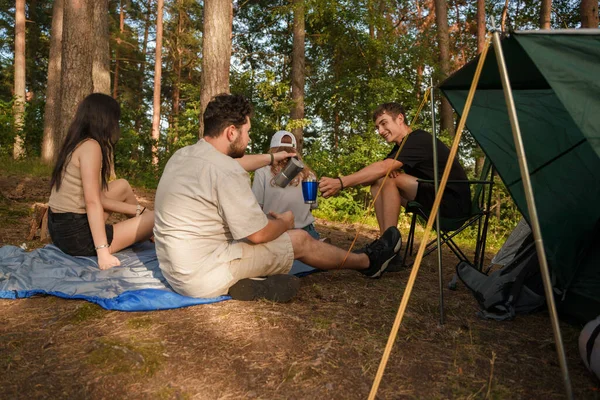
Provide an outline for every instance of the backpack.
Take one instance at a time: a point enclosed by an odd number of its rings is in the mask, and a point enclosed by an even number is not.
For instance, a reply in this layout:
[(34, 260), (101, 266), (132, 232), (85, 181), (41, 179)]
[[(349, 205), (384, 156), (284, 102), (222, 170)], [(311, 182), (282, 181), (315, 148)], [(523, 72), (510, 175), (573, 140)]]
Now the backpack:
[(587, 323), (583, 329), (579, 337), (579, 351), (585, 366), (599, 378), (600, 378), (600, 316), (595, 319)]
[(458, 277), (473, 293), (481, 309), (477, 314), (485, 319), (506, 320), (513, 319), (517, 313), (529, 313), (537, 310), (544, 306), (545, 299), (542, 279), (533, 237), (531, 233), (522, 243), (515, 256), (507, 265), (487, 275), (474, 268), (471, 264), (463, 261), (458, 264), (456, 268)]

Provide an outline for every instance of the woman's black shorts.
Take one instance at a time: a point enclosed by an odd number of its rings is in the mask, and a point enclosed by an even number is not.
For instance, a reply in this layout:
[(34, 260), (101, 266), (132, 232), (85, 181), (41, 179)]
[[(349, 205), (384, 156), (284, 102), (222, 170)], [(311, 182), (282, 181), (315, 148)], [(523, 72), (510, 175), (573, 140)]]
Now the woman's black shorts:
[[(96, 251), (87, 216), (87, 214), (65, 213), (53, 213), (49, 208), (48, 213), (48, 229), (54, 245), (67, 254), (74, 256), (96, 256)], [(106, 234), (109, 246), (113, 239), (113, 225), (106, 225)]]

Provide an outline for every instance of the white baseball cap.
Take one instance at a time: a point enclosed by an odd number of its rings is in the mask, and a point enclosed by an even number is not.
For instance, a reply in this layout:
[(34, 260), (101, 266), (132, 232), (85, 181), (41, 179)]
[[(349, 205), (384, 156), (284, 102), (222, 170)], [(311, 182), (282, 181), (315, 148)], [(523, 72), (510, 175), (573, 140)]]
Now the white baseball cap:
[[(283, 147), (289, 147), (296, 148), (297, 145), (295, 136), (290, 132), (283, 130), (276, 132), (271, 139), (270, 148)], [(282, 139), (286, 136), (292, 137), (291, 138), (291, 143), (282, 143)]]

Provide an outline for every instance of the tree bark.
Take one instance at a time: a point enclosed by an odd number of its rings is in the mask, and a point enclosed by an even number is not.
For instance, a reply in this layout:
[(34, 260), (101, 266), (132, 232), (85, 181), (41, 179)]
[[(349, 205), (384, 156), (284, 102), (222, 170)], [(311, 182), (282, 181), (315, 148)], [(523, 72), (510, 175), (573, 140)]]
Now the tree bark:
[(18, 159), (24, 155), (24, 142), (22, 136), (24, 121), (25, 104), (26, 94), (26, 69), (25, 46), (25, 36), (26, 32), (25, 25), (25, 0), (17, 0), (15, 11), (15, 38), (14, 61), (14, 100), (13, 111), (15, 126), (15, 140), (13, 150), (13, 158)]
[(540, 28), (546, 30), (550, 29), (551, 27), (551, 14), (552, 0), (542, 0), (541, 2), (540, 13)]
[(157, 5), (156, 38), (154, 85), (153, 106), (152, 129), (152, 141), (153, 139), (152, 152), (153, 164), (158, 165), (158, 152), (157, 145), (160, 135), (160, 126), (161, 84), (162, 62), (163, 17), (164, 2), (163, 0), (158, 0)]
[(123, 0), (121, 0), (120, 3), (119, 33), (119, 36), (116, 41), (118, 46), (115, 46), (115, 67), (113, 81), (113, 92), (112, 96), (116, 99), (118, 95), (119, 75), (120, 62), (119, 59), (119, 47), (121, 44), (122, 38), (124, 31), (124, 10), (125, 6), (124, 5)]
[[(145, 24), (143, 40), (141, 53), (143, 58), (140, 64), (140, 69), (139, 92), (141, 97), (144, 98), (144, 85), (145, 79), (146, 57), (148, 39), (150, 23), (150, 16), (152, 8), (151, 6), (152, 0), (148, 0), (145, 20)], [(141, 114), (142, 106), (142, 102), (138, 102), (138, 113), (136, 113), (135, 130), (138, 135), (140, 129), (143, 117)], [(135, 150), (132, 154), (132, 157), (137, 157), (137, 152)]]
[(506, 31), (506, 19), (507, 17), (509, 0), (505, 0), (505, 2), (502, 13), (501, 14), (501, 31), (504, 32)]
[(108, 0), (92, 0), (93, 8), (93, 28), (92, 35), (94, 46), (92, 69), (92, 75), (93, 91), (99, 93), (110, 95), (111, 91), (110, 78), (110, 45)]
[(44, 128), (42, 144), (42, 161), (47, 164), (51, 164), (55, 161), (57, 154), (59, 136), (57, 129), (60, 126), (57, 123), (61, 108), (60, 101), (61, 73), (61, 53), (63, 30), (63, 0), (55, 0), (53, 6), (50, 46), (47, 77), (46, 100), (44, 116)]
[(231, 53), (232, 19), (233, 15), (232, 0), (205, 0), (204, 7), (204, 20), (202, 69), (201, 86), (201, 104), (199, 137), (202, 137), (204, 129), (203, 118), (204, 111), (211, 98), (218, 94), (229, 92), (229, 76)]
[[(445, 0), (435, 0), (434, 3), (436, 19), (438, 40), (440, 55), (440, 80), (446, 79), (450, 72), (450, 61), (449, 38), (449, 34), (447, 12), (447, 5)], [(452, 136), (454, 136), (453, 110), (450, 104), (446, 98), (442, 97), (441, 101), (440, 120), (440, 127), (442, 131), (446, 131)]]
[(582, 28), (599, 28), (598, 4), (598, 0), (582, 0), (580, 5), (581, 25)]
[(476, 18), (477, 22), (477, 52), (478, 54), (482, 52), (485, 45), (486, 24), (485, 21), (486, 16), (485, 13), (485, 0), (477, 0), (477, 14)]
[(108, 11), (108, 0), (64, 0), (63, 11), (63, 24), (61, 70), (60, 99), (60, 112), (55, 123), (59, 130), (58, 137), (58, 149), (62, 143), (74, 116), (78, 104), (88, 95), (94, 92), (110, 94)]
[[(293, 104), (290, 117), (292, 121), (296, 120), (298, 122), (304, 119), (305, 113), (304, 103), (305, 69), (305, 11), (304, 0), (293, 0), (293, 11), (294, 15), (293, 26), (293, 38), (292, 61), (291, 75), (292, 93), (292, 98)], [(298, 126), (291, 130), (297, 141), (298, 146), (297, 151), (301, 154), (303, 146), (303, 130), (302, 126)]]

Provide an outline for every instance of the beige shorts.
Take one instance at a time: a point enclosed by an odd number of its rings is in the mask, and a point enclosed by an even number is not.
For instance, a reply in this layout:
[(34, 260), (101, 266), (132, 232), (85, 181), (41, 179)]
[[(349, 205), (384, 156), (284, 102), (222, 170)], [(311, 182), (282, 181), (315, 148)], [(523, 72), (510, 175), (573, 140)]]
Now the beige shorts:
[[(294, 258), (293, 246), (289, 235), (285, 233), (271, 242), (260, 244), (252, 244), (246, 241), (236, 241), (224, 244), (214, 252), (214, 257), (209, 261), (194, 256), (193, 249), (173, 249), (161, 250), (160, 243), (157, 247), (157, 253), (163, 274), (175, 291), (186, 296), (205, 298), (210, 298), (228, 294), (230, 287), (241, 279), (281, 274), (286, 274), (290, 271)], [(197, 262), (192, 261), (197, 258)]]
[(229, 265), (229, 271), (233, 279), (227, 289), (241, 279), (274, 275), (279, 274), (287, 274), (291, 269), (294, 259), (294, 253), (292, 243), (290, 237), (287, 232), (271, 242), (260, 244), (252, 244), (245, 242), (240, 242), (235, 245), (242, 246), (242, 257), (231, 261)]

